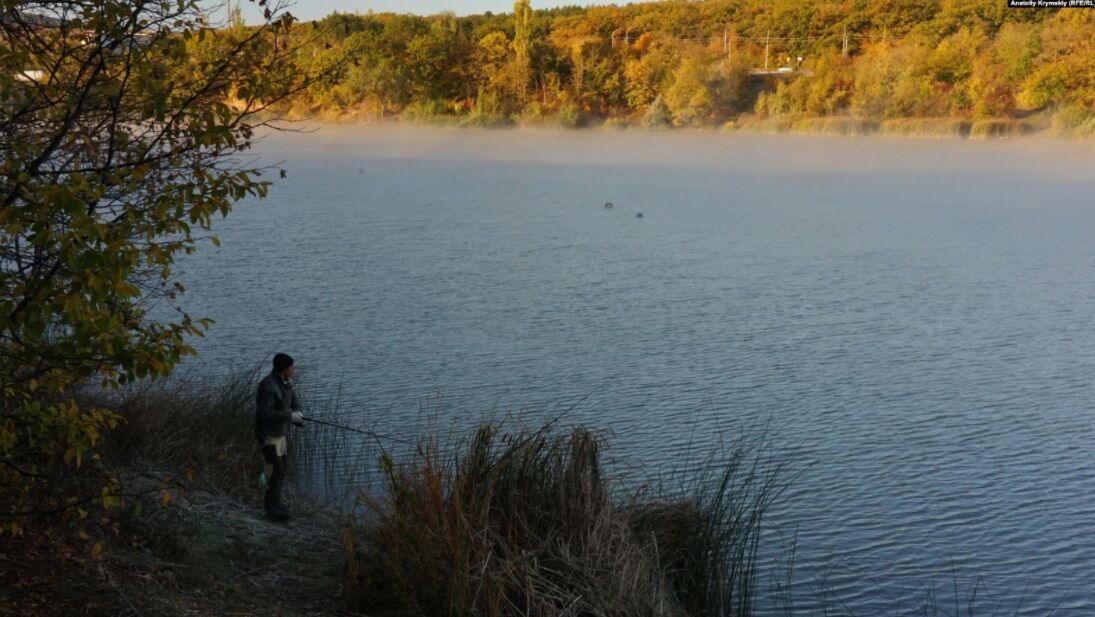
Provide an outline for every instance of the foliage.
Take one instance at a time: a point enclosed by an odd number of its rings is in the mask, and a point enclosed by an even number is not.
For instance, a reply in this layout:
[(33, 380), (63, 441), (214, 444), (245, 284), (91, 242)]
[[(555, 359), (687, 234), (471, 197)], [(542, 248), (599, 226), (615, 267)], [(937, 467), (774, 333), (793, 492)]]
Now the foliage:
[(519, 101), (524, 102), (528, 89), (530, 69), (530, 47), (532, 12), (529, 0), (515, 0), (514, 8), (515, 21), (514, 25), (515, 31), (513, 42), (514, 57), (513, 61), (514, 87)]
[(565, 102), (559, 108), (557, 116), (559, 124), (562, 128), (578, 128), (581, 122), (581, 116), (580, 111), (577, 106), (569, 102)]
[(1095, 137), (1095, 116), (1090, 115), (1090, 108), (1085, 108), (1075, 104), (1064, 106), (1054, 117), (1052, 127), (1056, 134), (1068, 137), (1081, 137), (1090, 138)]
[[(1095, 17), (1086, 10), (1007, 10), (999, 0), (881, 0), (877, 2), (835, 3), (819, 0), (792, 3), (761, 0), (715, 0), (533, 10), (527, 0), (517, 0), (512, 14), (414, 16), (389, 14), (339, 15), (341, 33), (325, 39), (318, 55), (346, 50), (358, 60), (342, 81), (309, 89), (300, 107), (350, 114), (379, 109), (392, 113), (424, 101), (444, 101), (481, 122), (474, 100), (482, 92), (506, 119), (541, 117), (569, 100), (586, 116), (640, 116), (660, 96), (676, 125), (721, 124), (745, 111), (768, 115), (856, 117), (878, 121), (905, 117), (980, 119), (1019, 117), (1033, 109), (1056, 109), (1074, 103), (1095, 111)], [(749, 74), (751, 70), (771, 63), (791, 71), (776, 78)]]
[(715, 102), (706, 62), (696, 56), (684, 59), (674, 74), (672, 82), (665, 92), (664, 100), (669, 110), (675, 125), (702, 125), (714, 108)]
[(672, 121), (670, 110), (660, 95), (648, 106), (647, 110), (640, 120), (643, 127), (650, 128), (662, 128), (670, 126)]
[(135, 461), (176, 474), (186, 474), (200, 480), (204, 484), (222, 490), (235, 490), (253, 486), (258, 474), (254, 432), (254, 392), (262, 374), (257, 368), (215, 378), (176, 374), (170, 380), (146, 381), (111, 392), (93, 392), (81, 397), (81, 404), (112, 410), (122, 421), (118, 427), (104, 435), (102, 453), (104, 457), (117, 461)]
[[(226, 215), (236, 200), (265, 194), (268, 184), (252, 160), (239, 156), (255, 141), (256, 114), (306, 85), (306, 76), (293, 64), (299, 46), (287, 44), (283, 36), (292, 26), (292, 17), (271, 6), (262, 26), (210, 30), (198, 2), (97, 0), (79, 3), (5, 1), (0, 22), (0, 88), (5, 100), (0, 112), (0, 384), (0, 494), (24, 494), (47, 479), (43, 471), (56, 464), (80, 465), (119, 417), (108, 410), (75, 404), (70, 392), (88, 383), (110, 388), (165, 374), (192, 349), (185, 339), (203, 334), (210, 321), (191, 317), (175, 304), (183, 288), (172, 279), (173, 260), (207, 240), (214, 217)], [(57, 495), (59, 505), (76, 501), (72, 495)]]

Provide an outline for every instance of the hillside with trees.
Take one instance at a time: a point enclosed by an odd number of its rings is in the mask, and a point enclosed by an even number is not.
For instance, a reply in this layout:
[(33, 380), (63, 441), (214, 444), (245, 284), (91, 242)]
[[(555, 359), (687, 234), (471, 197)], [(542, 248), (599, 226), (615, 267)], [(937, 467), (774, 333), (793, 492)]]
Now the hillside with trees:
[(317, 83), (292, 101), (294, 111), (344, 119), (372, 119), (398, 116), (412, 120), (448, 119), (474, 125), (545, 122), (563, 125), (723, 126), (727, 123), (777, 127), (808, 121), (821, 128), (836, 120), (848, 126), (965, 126), (983, 124), (989, 131), (1053, 127), (1058, 134), (1095, 135), (1095, 11), (1076, 9), (1051, 10), (1007, 8), (1005, 0), (741, 0), (677, 1), (583, 8), (531, 9), (528, 0), (517, 0), (513, 13), (472, 15), (334, 14), (322, 20), (296, 26), (319, 34), (319, 46), (301, 61), (322, 63), (344, 54), (351, 59), (335, 76)]

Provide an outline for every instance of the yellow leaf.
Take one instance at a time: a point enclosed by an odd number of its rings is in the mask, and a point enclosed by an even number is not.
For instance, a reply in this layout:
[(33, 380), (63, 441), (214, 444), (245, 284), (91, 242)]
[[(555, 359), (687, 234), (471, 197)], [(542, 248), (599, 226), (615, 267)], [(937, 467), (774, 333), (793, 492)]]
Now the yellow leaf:
[(91, 557), (96, 558), (101, 554), (102, 550), (101, 543), (96, 542), (91, 550)]
[(161, 503), (162, 507), (166, 507), (170, 502), (172, 497), (170, 492), (166, 491), (162, 491), (161, 496)]
[(90, 536), (86, 532), (81, 530), (78, 535), (80, 539), (86, 541), (90, 539)]

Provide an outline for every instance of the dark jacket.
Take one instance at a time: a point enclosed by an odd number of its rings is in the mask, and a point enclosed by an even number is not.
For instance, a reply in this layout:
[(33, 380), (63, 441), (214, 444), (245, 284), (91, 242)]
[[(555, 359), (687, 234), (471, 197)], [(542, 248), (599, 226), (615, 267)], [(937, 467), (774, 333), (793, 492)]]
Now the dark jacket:
[(300, 402), (293, 389), (292, 384), (284, 381), (277, 375), (271, 371), (259, 384), (256, 399), (255, 434), (260, 443), (264, 442), (267, 438), (285, 436), (291, 419), (292, 412), (301, 410)]

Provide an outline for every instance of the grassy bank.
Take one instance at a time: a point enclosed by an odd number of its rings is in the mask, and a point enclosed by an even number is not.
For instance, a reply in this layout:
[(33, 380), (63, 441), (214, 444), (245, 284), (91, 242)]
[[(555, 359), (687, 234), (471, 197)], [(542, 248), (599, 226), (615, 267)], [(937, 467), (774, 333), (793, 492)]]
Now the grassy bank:
[[(885, 120), (845, 116), (823, 116), (817, 117), (786, 115), (771, 116), (743, 115), (720, 126), (683, 127), (683, 130), (705, 130), (717, 128), (725, 132), (832, 135), (849, 137), (877, 135), (896, 138), (941, 139), (1012, 139), (1035, 136), (1072, 140), (1085, 140), (1095, 138), (1095, 121), (1086, 115), (1065, 111), (1051, 116), (1043, 115), (1029, 119), (999, 118), (972, 120), (961, 118), (909, 118)], [(665, 125), (648, 126), (640, 119), (628, 117), (601, 117), (585, 114), (530, 116), (512, 120), (500, 116), (446, 115), (431, 117), (395, 116), (380, 120), (349, 115), (318, 114), (299, 118), (342, 124), (400, 124), (410, 126), (454, 128), (519, 128), (581, 130), (682, 130)]]
[(307, 615), (344, 615), (338, 595), (342, 570), (341, 527), (336, 515), (290, 489), (295, 519), (291, 527), (274, 526), (262, 519), (261, 496), (256, 480), (260, 466), (253, 435), (255, 370), (220, 378), (181, 378), (168, 382), (147, 383), (108, 395), (97, 392), (77, 395), (84, 404), (112, 410), (121, 416), (118, 428), (105, 434), (94, 455), (77, 467), (43, 469), (50, 492), (73, 496), (62, 507), (20, 516), (21, 534), (0, 534), (0, 614), (11, 617), (93, 615), (218, 616), (228, 614)]
[(1005, 118), (978, 120), (974, 121), (960, 118), (908, 118), (879, 121), (867, 118), (845, 117), (745, 116), (726, 128), (755, 132), (772, 133), (796, 133), (849, 136), (878, 135), (893, 137), (931, 139), (1006, 139), (1038, 134), (1064, 138), (1084, 138), (1088, 133), (1095, 134), (1095, 123), (1089, 128), (1082, 117), (1051, 122), (1043, 118), (1024, 120)]
[[(80, 473), (86, 491), (107, 480), (114, 483), (112, 505), (38, 524), (37, 532), (56, 541), (30, 549), (29, 538), (0, 538), (0, 568), (5, 580), (34, 580), (34, 588), (59, 590), (62, 599), (46, 609), (45, 598), (28, 590), (0, 596), (0, 606), (13, 615), (68, 614), (97, 594), (106, 612), (152, 612), (156, 614), (218, 614), (286, 602), (311, 614), (337, 614), (345, 609), (371, 615), (443, 615), (462, 614), (749, 615), (756, 603), (756, 557), (763, 512), (779, 492), (778, 474), (745, 447), (730, 451), (717, 472), (696, 474), (673, 490), (630, 490), (609, 480), (600, 462), (605, 440), (584, 428), (507, 432), (492, 424), (442, 440), (434, 435), (421, 436), (406, 456), (382, 454), (379, 461), (384, 490), (364, 494), (355, 520), (345, 522), (294, 487), (289, 490), (294, 519), (288, 529), (263, 521), (256, 449), (252, 433), (255, 370), (220, 379), (181, 379), (133, 388), (117, 395), (88, 401), (119, 413), (122, 425), (104, 439), (94, 468)], [(311, 426), (295, 431), (292, 479), (315, 488), (335, 488), (346, 467), (357, 468), (359, 478), (376, 464), (379, 445), (351, 433)], [(313, 410), (328, 421), (353, 425), (337, 398)], [(74, 556), (57, 567), (56, 555)], [(286, 600), (282, 585), (294, 586)]]
[(254, 390), (259, 374), (259, 370), (247, 370), (217, 378), (185, 375), (167, 382), (144, 383), (108, 397), (98, 396), (86, 403), (107, 407), (124, 418), (118, 428), (105, 435), (103, 448), (108, 460), (119, 464), (134, 465), (185, 474), (198, 479), (207, 487), (224, 491), (241, 492), (253, 485), (261, 469), (254, 438)]

